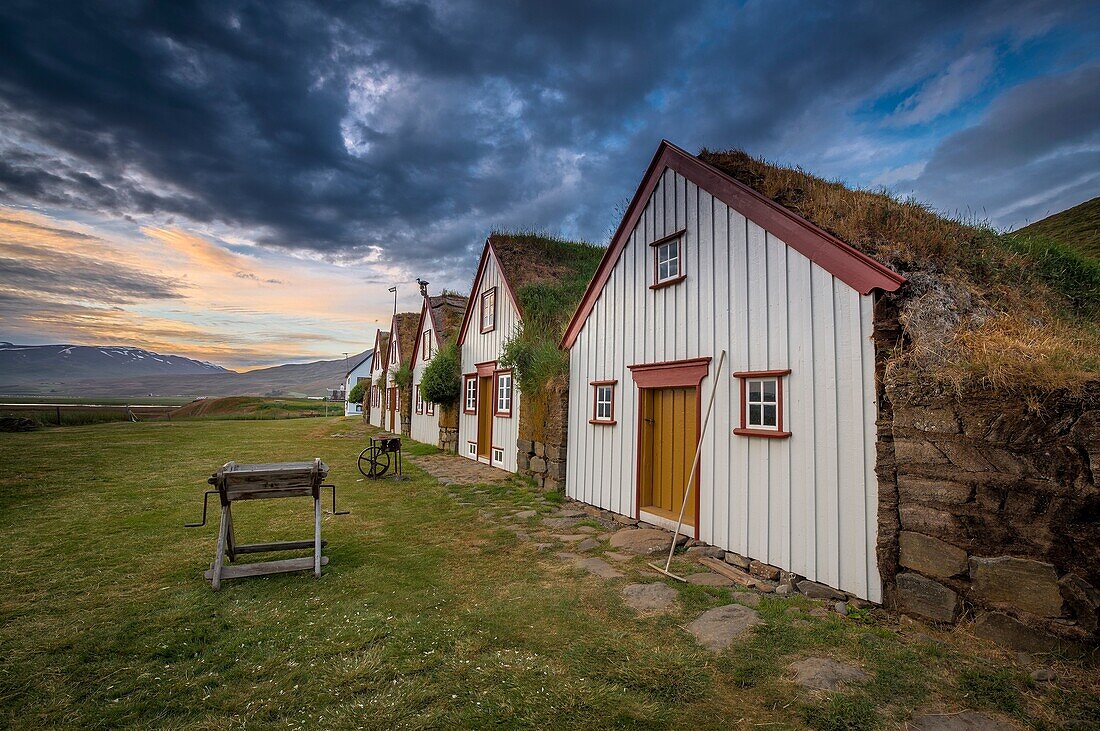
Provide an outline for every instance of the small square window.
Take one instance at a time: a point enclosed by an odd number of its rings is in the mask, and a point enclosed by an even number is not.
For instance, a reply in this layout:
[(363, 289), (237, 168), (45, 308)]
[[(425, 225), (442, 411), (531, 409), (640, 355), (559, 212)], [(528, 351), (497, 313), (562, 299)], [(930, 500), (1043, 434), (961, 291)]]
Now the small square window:
[(614, 410), (616, 381), (597, 381), (591, 383), (593, 390), (593, 412), (589, 423), (598, 424), (615, 424)]
[(741, 380), (741, 426), (733, 431), (737, 434), (755, 436), (787, 437), (791, 435), (783, 429), (783, 390), (784, 378), (790, 373), (789, 369), (780, 371), (753, 371), (734, 373), (735, 377)]
[(496, 322), (496, 297), (497, 289), (494, 287), (482, 292), (480, 304), (480, 316), (481, 332), (486, 333), (494, 330)]
[(494, 462), (501, 463), (504, 461), (504, 451), (500, 448), (494, 447), (492, 451), (493, 459)]
[(467, 451), (468, 455), (472, 456), (476, 456), (477, 452), (477, 446), (475, 442), (468, 442), (468, 446)]
[(497, 385), (496, 394), (496, 406), (495, 415), (511, 417), (512, 408), (512, 387), (513, 379), (512, 374), (509, 370), (508, 372), (498, 372), (496, 380)]

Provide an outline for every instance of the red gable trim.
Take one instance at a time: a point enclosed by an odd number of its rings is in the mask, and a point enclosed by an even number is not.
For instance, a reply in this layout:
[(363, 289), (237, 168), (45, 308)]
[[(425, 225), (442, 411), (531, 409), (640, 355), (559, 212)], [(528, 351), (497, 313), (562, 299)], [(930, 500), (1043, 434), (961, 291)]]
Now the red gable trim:
[(578, 308), (569, 324), (561, 343), (563, 349), (571, 348), (609, 277), (665, 169), (672, 169), (760, 226), (862, 294), (867, 294), (873, 290), (894, 291), (905, 282), (904, 278), (820, 228), (696, 157), (664, 139), (659, 146)]
[[(412, 356), (410, 360), (410, 368), (415, 368), (417, 355), (419, 351), (419, 347), (422, 340), (422, 330), (424, 322), (424, 318), (425, 308), (431, 315), (430, 299), (424, 298), (420, 315), (416, 331), (416, 341), (414, 344)], [(432, 319), (434, 324), (434, 316)]]
[(494, 259), (496, 259), (498, 272), (510, 299), (518, 314), (520, 321), (524, 318), (518, 299), (515, 295), (504, 271), (500, 264), (500, 260), (492, 246), (491, 240), (487, 239), (472, 285), (466, 308), (459, 332), (457, 343), (460, 347), (464, 344), (466, 332), (475, 304), (480, 309), (479, 285), (491, 250)]

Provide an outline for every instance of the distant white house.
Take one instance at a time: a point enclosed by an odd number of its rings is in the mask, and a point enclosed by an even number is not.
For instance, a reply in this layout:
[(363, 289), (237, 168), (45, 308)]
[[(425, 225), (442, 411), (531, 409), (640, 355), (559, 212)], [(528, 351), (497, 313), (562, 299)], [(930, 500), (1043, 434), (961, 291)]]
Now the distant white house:
[[(356, 384), (363, 381), (370, 382), (374, 350), (370, 351), (346, 373), (344, 383), (345, 405), (345, 416), (363, 415), (363, 402), (353, 402), (347, 399)], [(368, 387), (368, 396), (370, 392)]]

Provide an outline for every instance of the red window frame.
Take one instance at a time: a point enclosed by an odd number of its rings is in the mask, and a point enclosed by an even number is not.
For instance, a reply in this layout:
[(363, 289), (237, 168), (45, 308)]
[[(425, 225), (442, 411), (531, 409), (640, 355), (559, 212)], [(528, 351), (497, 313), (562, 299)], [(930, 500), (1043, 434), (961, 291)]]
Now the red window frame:
[[(494, 416), (506, 418), (512, 418), (515, 388), (515, 384), (512, 369), (503, 369), (494, 372), (493, 388), (494, 402), (493, 401)], [(509, 375), (509, 407), (507, 411), (503, 411), (499, 410), (499, 402), (500, 398), (499, 385), (499, 380), (502, 375)]]
[(435, 415), (435, 403), (430, 401), (425, 401), (424, 403), (425, 409), (425, 413), (428, 415)]
[[(771, 438), (789, 438), (792, 434), (784, 429), (784, 404), (785, 378), (791, 374), (790, 368), (779, 370), (743, 371), (733, 373), (732, 376), (740, 380), (740, 426), (732, 431), (735, 435)], [(749, 426), (747, 412), (747, 381), (762, 379), (775, 379), (776, 386), (777, 425), (775, 429), (756, 426)]]
[[(592, 389), (592, 407), (591, 416), (589, 423), (595, 425), (613, 425), (617, 423), (615, 416), (615, 412), (617, 385), (618, 380), (600, 380), (589, 382)], [(610, 417), (606, 419), (602, 419), (598, 417), (597, 404), (597, 396), (600, 387), (607, 387), (611, 387), (611, 410)]]
[[(479, 327), (482, 334), (494, 331), (496, 326), (497, 320), (498, 301), (497, 288), (494, 286), (481, 293), (479, 305)], [(492, 296), (492, 324), (487, 329), (485, 326), (486, 298), (491, 294)]]
[[(684, 280), (686, 276), (684, 253), (684, 241), (686, 234), (686, 228), (658, 239), (649, 244), (653, 251), (654, 272), (653, 282), (649, 287), (654, 290), (674, 285)], [(658, 252), (661, 247), (674, 241), (677, 241), (678, 253), (677, 257), (679, 272), (677, 276), (663, 281), (659, 280), (659, 269)]]
[[(478, 392), (478, 375), (476, 372), (471, 374), (464, 374), (462, 400), (463, 398), (463, 414), (477, 414)], [(471, 380), (474, 384), (474, 404), (473, 409), (469, 407), (468, 391)]]

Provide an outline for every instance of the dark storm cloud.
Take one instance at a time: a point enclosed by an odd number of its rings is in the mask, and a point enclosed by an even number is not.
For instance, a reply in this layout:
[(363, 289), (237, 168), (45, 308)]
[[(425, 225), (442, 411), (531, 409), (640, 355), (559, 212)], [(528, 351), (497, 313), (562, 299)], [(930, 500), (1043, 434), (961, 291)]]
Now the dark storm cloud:
[(948, 207), (960, 190), (967, 190), (970, 208), (959, 213), (1000, 221), (1037, 220), (1094, 196), (1100, 187), (1100, 64), (1092, 64), (1068, 73), (1023, 84), (993, 102), (982, 122), (948, 137), (939, 144), (920, 176), (912, 183), (915, 190), (942, 207)]
[(529, 3), (185, 3), (7, 4), (0, 11), (0, 198), (121, 215), (165, 215), (244, 228), (266, 245), (313, 250), (335, 260), (362, 255), (377, 245), (386, 261), (445, 270), (460, 262), (492, 226), (547, 228), (599, 239), (609, 227), (616, 202), (628, 195), (661, 136), (691, 147), (739, 145), (797, 162), (845, 138), (835, 111), (941, 68), (956, 55), (999, 34), (1063, 22), (1081, 7), (1063, 3), (794, 4), (648, 3)]

